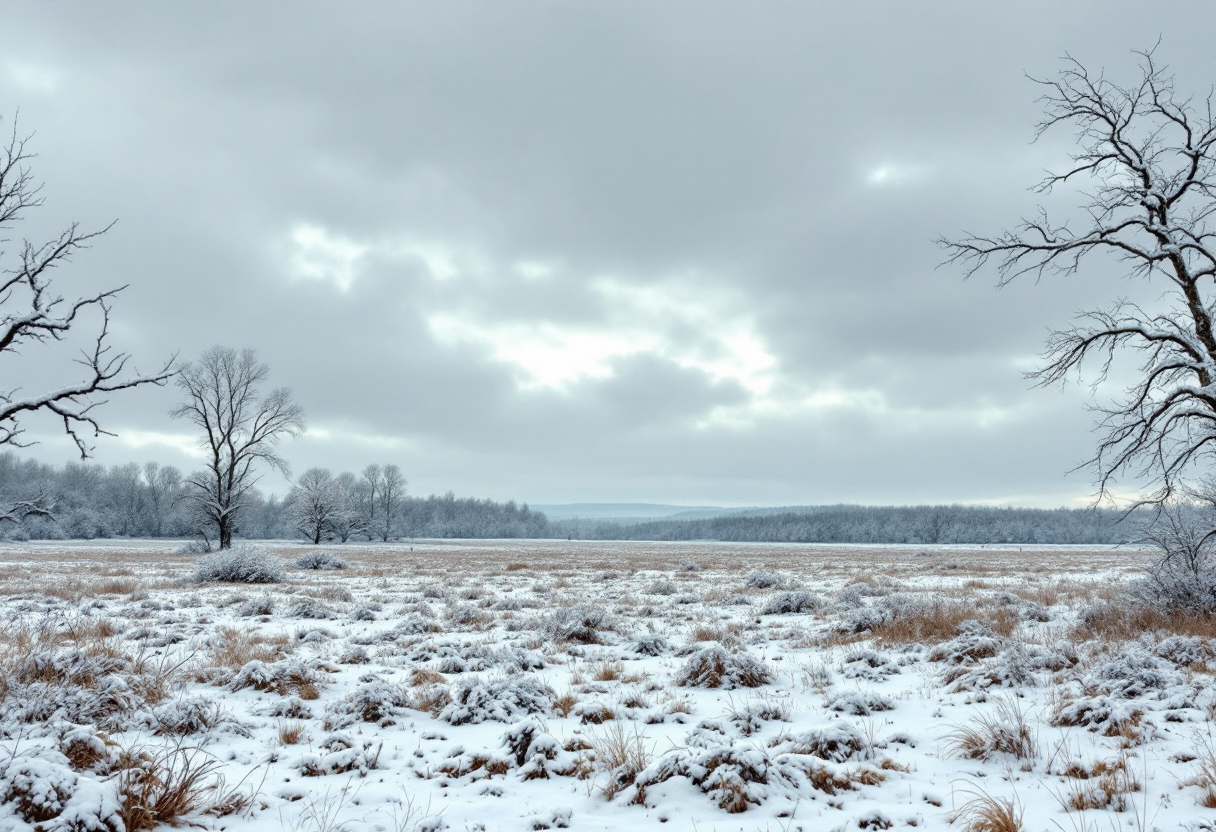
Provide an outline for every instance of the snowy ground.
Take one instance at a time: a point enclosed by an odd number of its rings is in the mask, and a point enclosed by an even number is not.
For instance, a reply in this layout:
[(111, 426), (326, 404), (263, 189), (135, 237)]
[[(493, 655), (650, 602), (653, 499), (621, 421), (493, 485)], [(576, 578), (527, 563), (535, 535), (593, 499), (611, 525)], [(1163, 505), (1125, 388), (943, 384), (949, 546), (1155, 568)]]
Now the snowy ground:
[[(1116, 599), (1119, 585), (1135, 576), (1148, 555), (1131, 549), (1041, 547), (863, 547), (536, 541), (439, 541), (327, 548), (350, 568), (314, 571), (288, 565), (286, 582), (258, 586), (189, 583), (195, 559), (157, 541), (90, 542), (0, 546), (0, 829), (119, 829), (120, 794), (167, 810), (174, 776), (204, 788), (186, 820), (214, 830), (360, 830), (693, 829), (697, 830), (982, 829), (980, 813), (1009, 806), (1028, 830), (1216, 829), (1216, 770), (1216, 645), (1203, 622), (1131, 621)], [(289, 564), (314, 548), (271, 542), (263, 547)]]

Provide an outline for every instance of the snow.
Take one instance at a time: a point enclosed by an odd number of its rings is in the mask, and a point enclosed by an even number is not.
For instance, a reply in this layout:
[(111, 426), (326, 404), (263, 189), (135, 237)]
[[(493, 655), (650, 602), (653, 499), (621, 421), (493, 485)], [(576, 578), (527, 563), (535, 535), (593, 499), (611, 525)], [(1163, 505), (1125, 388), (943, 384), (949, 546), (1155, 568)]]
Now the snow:
[[(917, 557), (925, 548), (539, 541), (424, 541), (340, 546), (343, 571), (295, 565), (311, 548), (269, 541), (259, 545), (283, 567), (284, 581), (272, 584), (194, 583), (197, 556), (174, 553), (175, 544), (144, 541), (5, 544), (0, 556), (0, 830), (119, 830), (124, 768), (132, 758), (206, 761), (208, 792), (189, 823), (234, 832), (337, 829), (430, 830), (636, 829), (763, 830), (944, 829), (980, 795), (1015, 802), (1028, 829), (1199, 828), (1216, 825), (1203, 765), (1214, 765), (1213, 640), (1189, 634), (1138, 634), (1130, 640), (1088, 640), (1075, 628), (1090, 606), (1107, 602), (1150, 556), (1135, 549), (949, 546), (950, 558)], [(942, 620), (917, 641), (874, 637)], [(1067, 811), (1072, 799), (1098, 808)]]

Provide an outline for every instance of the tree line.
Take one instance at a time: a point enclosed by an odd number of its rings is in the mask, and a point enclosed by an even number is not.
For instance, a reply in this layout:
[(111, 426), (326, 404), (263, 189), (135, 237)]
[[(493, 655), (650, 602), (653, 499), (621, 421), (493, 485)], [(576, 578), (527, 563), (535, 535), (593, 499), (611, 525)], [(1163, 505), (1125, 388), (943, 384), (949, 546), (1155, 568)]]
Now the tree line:
[(999, 508), (955, 505), (894, 507), (851, 505), (806, 507), (777, 513), (745, 512), (709, 518), (656, 520), (627, 524), (571, 519), (550, 524), (552, 535), (586, 539), (676, 541), (702, 540), (744, 542), (887, 544), (1119, 544), (1139, 538), (1139, 519), (1111, 509), (1067, 509)]

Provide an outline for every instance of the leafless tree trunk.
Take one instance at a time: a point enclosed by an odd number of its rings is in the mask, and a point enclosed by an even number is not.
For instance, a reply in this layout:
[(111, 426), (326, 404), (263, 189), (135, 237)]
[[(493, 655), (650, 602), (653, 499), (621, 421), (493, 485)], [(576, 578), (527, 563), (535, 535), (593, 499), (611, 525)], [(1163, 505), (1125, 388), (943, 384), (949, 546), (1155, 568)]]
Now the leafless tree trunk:
[(1130, 87), (1117, 85), (1070, 58), (1056, 80), (1043, 80), (1045, 114), (1036, 135), (1060, 127), (1075, 131), (1080, 146), (1066, 171), (1049, 174), (1039, 187), (1040, 193), (1079, 179), (1089, 184), (1081, 227), (1053, 223), (1041, 208), (1039, 216), (995, 237), (970, 236), (958, 241), (941, 240), (951, 262), (963, 263), (969, 276), (993, 260), (1002, 286), (1023, 275), (1072, 274), (1093, 254), (1111, 254), (1132, 277), (1165, 280), (1162, 306), (1149, 310), (1125, 299), (1080, 315), (1074, 326), (1049, 336), (1043, 367), (1029, 375), (1043, 385), (1063, 381), (1092, 361), (1098, 372), (1095, 385), (1104, 381), (1117, 354), (1137, 356), (1140, 369), (1122, 397), (1099, 408), (1101, 438), (1091, 464), (1096, 471), (1100, 498), (1107, 496), (1116, 479), (1127, 474), (1145, 480), (1152, 490), (1137, 504), (1162, 506), (1211, 461), (1216, 445), (1216, 238), (1210, 221), (1216, 209), (1216, 131), (1211, 96), (1201, 102), (1175, 93), (1174, 82), (1151, 50), (1141, 53), (1141, 75)]
[(374, 539), (376, 535), (378, 511), (378, 502), (380, 491), (380, 483), (382, 474), (381, 467), (376, 464), (370, 464), (362, 471), (363, 495), (365, 499), (364, 508), (364, 528), (369, 540)]
[(396, 465), (385, 465), (380, 476), (379, 494), (380, 522), (379, 530), (382, 541), (386, 542), (394, 531), (396, 518), (402, 501), (406, 493), (407, 482)]
[(338, 487), (329, 469), (313, 468), (303, 473), (287, 497), (288, 510), (291, 521), (298, 531), (315, 545), (320, 543), (324, 536), (335, 531), (341, 509)]
[(288, 464), (277, 452), (278, 441), (285, 436), (296, 436), (304, 430), (303, 412), (287, 388), (277, 388), (263, 395), (260, 390), (269, 373), (267, 365), (258, 362), (253, 351), (214, 346), (196, 361), (183, 367), (176, 381), (188, 398), (170, 413), (173, 417), (187, 419), (203, 432), (199, 443), (208, 456), (205, 470), (191, 475), (185, 480), (189, 487), (185, 495), (208, 525), (214, 529), (221, 549), (230, 548), (236, 519), (247, 496), (258, 480), (256, 467), (264, 463), (288, 475)]
[[(0, 390), (0, 444), (24, 448), (22, 417), (38, 412), (49, 412), (58, 417), (84, 459), (93, 451), (88, 440), (106, 433), (92, 411), (104, 402), (104, 394), (149, 384), (162, 385), (174, 374), (172, 358), (153, 374), (126, 371), (129, 357), (107, 345), (112, 300), (126, 287), (119, 287), (86, 297), (69, 300), (53, 291), (50, 280), (52, 270), (66, 263), (109, 227), (85, 234), (73, 223), (56, 238), (40, 244), (22, 241), (15, 266), (0, 274), (0, 358), (28, 357), (30, 347), (66, 341), (74, 327), (86, 326), (89, 314), (98, 319), (96, 332), (75, 362), (80, 365), (79, 381), (46, 382), (49, 391), (28, 393), (15, 389)], [(33, 156), (14, 129), (9, 142), (0, 149), (0, 234), (14, 226), (29, 211), (42, 205), (41, 186), (34, 181), (27, 166)]]

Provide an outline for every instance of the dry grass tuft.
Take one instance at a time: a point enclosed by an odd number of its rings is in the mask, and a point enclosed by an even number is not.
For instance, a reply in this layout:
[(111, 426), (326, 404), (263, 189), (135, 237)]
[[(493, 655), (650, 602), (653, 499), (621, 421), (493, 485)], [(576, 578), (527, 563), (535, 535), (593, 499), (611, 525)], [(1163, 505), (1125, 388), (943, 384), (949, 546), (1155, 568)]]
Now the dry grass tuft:
[(1139, 791), (1142, 785), (1130, 773), (1126, 754), (1111, 761), (1097, 761), (1088, 767), (1075, 762), (1068, 765), (1062, 774), (1074, 781), (1063, 796), (1056, 796), (1066, 811), (1083, 811), (1091, 809), (1107, 809), (1119, 812), (1127, 810), (1126, 794)]
[(411, 671), (409, 685), (415, 687), (438, 684), (446, 684), (448, 680), (442, 673), (421, 667), (416, 667)]
[(1075, 641), (1097, 640), (1109, 642), (1134, 640), (1147, 633), (1160, 633), (1216, 639), (1216, 616), (1201, 613), (1161, 611), (1147, 607), (1110, 603), (1091, 608), (1074, 628), (1070, 637)]
[(529, 564), (520, 562), (508, 563), (505, 568), (507, 572), (510, 572), (526, 570), (530, 568)]
[(285, 641), (267, 639), (254, 633), (230, 626), (224, 626), (216, 629), (205, 659), (209, 666), (239, 670), (251, 661), (258, 661), (272, 663), (286, 655)]
[(954, 753), (968, 758), (985, 760), (997, 753), (1007, 754), (1019, 760), (1029, 760), (1038, 756), (1038, 745), (1026, 714), (1013, 699), (1002, 699), (997, 701), (993, 713), (978, 714), (968, 726), (958, 727), (944, 737)]
[(928, 604), (909, 613), (875, 625), (869, 636), (883, 643), (939, 643), (955, 637), (962, 622), (969, 620), (979, 620), (986, 624), (997, 634), (1006, 637), (1012, 634), (1019, 622), (1017, 611), (1006, 607), (978, 608), (973, 604), (959, 601)]
[(588, 667), (592, 680), (601, 682), (618, 681), (622, 679), (624, 672), (624, 668), (622, 662), (618, 660), (609, 661), (605, 661), (594, 664)]
[(297, 720), (287, 720), (279, 723), (278, 730), (278, 738), (281, 745), (295, 745), (303, 738), (306, 730), (306, 725), (303, 721)]
[(555, 698), (552, 707), (554, 711), (567, 718), (579, 701), (572, 691), (567, 692)]
[(155, 829), (163, 824), (179, 825), (182, 818), (211, 808), (213, 801), (209, 799), (217, 790), (218, 784), (214, 776), (220, 765), (219, 761), (197, 748), (174, 745), (151, 752), (141, 749), (128, 749), (121, 754), (122, 766), (114, 779), (121, 802), (118, 814), (128, 832), (138, 832)]
[(651, 754), (646, 747), (645, 738), (634, 725), (631, 730), (621, 722), (612, 722), (602, 733), (592, 737), (591, 743), (599, 763), (608, 775), (607, 783), (601, 789), (605, 797), (610, 801), (619, 793), (633, 784), (637, 776), (650, 764)]
[(1023, 810), (1016, 800), (994, 797), (982, 791), (976, 791), (972, 799), (965, 803), (951, 819), (951, 823), (962, 820), (964, 832), (1023, 832)]

